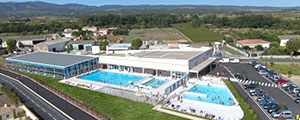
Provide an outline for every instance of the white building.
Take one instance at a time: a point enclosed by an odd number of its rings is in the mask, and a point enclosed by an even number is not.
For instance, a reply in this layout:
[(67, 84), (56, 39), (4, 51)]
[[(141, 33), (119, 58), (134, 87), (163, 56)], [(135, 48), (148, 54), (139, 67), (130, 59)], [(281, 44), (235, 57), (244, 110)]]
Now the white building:
[(14, 111), (16, 107), (13, 105), (9, 106), (5, 104), (3, 107), (0, 107), (0, 116), (1, 120), (14, 120)]
[(92, 31), (97, 31), (97, 27), (93, 26), (91, 27), (82, 27), (82, 31), (91, 31), (94, 32)]
[(264, 48), (269, 48), (270, 46), (270, 42), (259, 39), (248, 39), (246, 40), (240, 40), (236, 42), (236, 45), (239, 47), (249, 46), (251, 48), (256, 48), (254, 47), (260, 45)]
[(66, 44), (71, 40), (65, 39), (59, 39), (55, 40), (51, 40), (44, 42), (38, 44), (34, 46), (34, 51), (36, 52), (40, 51), (47, 52), (59, 52), (64, 51), (67, 49), (65, 48)]
[(211, 58), (212, 56), (213, 49), (209, 47), (202, 47), (195, 49), (182, 49), (160, 50), (141, 50), (123, 51), (123, 54), (112, 54), (100, 55), (99, 60), (100, 58), (100, 67), (106, 69), (117, 69), (122, 71), (126, 71), (150, 74), (157, 76), (169, 76), (179, 78), (184, 76), (195, 77), (199, 76), (205, 68), (211, 69), (208, 67), (216, 58)]
[(63, 34), (65, 38), (73, 38), (75, 36), (72, 36), (72, 32), (76, 31), (80, 31), (77, 29), (64, 29), (64, 32), (61, 33)]
[(298, 35), (281, 35), (277, 36), (279, 37), (281, 41), (280, 42), (280, 46), (286, 46), (286, 44), (290, 39), (295, 38), (300, 38), (300, 36)]

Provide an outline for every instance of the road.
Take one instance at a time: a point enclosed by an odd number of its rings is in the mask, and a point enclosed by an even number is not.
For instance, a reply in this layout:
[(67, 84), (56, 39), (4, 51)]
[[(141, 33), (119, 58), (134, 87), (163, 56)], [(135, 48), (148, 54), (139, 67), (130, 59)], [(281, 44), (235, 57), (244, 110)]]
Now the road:
[(298, 104), (294, 102), (294, 98), (279, 88), (272, 82), (270, 81), (266, 78), (258, 74), (258, 73), (255, 68), (247, 64), (242, 64), (226, 64), (225, 66), (234, 74), (237, 72), (241, 72), (241, 73), (245, 72), (248, 76), (249, 82), (248, 80), (248, 84), (250, 81), (255, 81), (256, 83), (260, 83), (261, 87), (267, 94), (267, 95), (272, 97), (275, 101), (279, 103), (283, 103), (287, 104), (288, 108), (292, 111), (294, 117), (295, 116), (298, 114), (300, 114), (300, 104)]
[(44, 101), (39, 97), (31, 91), (23, 86), (23, 85), (16, 81), (1, 74), (0, 75), (0, 82), (6, 85), (9, 89), (13, 89), (13, 93), (14, 91), (20, 98), (23, 103), (34, 113), (41, 119), (50, 120), (67, 120), (70, 119), (59, 112), (54, 108)]
[(14, 78), (17, 78), (24, 84), (34, 91), (42, 97), (51, 103), (59, 109), (74, 119), (85, 120), (96, 120), (96, 118), (90, 115), (84, 111), (80, 109), (61, 98), (56, 95), (43, 87), (28, 79), (23, 77), (19, 77), (21, 76), (4, 70), (0, 69), (0, 73), (10, 76)]

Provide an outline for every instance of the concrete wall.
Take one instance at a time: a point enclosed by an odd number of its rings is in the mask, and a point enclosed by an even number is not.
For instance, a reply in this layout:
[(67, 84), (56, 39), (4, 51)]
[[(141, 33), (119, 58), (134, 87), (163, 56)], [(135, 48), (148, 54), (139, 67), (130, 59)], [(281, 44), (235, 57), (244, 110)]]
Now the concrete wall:
[(202, 53), (197, 55), (198, 56), (195, 56), (189, 60), (189, 69), (190, 69), (196, 66), (202, 62), (206, 60), (210, 57), (212, 57), (213, 52), (213, 48), (211, 48), (211, 49)]

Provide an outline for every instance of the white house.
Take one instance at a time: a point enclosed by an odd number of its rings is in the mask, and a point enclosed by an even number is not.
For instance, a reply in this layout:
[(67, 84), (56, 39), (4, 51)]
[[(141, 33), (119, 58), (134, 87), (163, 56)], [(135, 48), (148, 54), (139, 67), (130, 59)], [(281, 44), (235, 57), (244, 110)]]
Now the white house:
[(109, 34), (109, 30), (111, 29), (105, 28), (101, 28), (97, 31), (93, 31), (93, 36), (98, 36), (99, 35), (103, 36)]
[(72, 29), (68, 28), (70, 29), (64, 29), (64, 32), (61, 33), (63, 34), (65, 38), (73, 38), (72, 33), (72, 32), (76, 31), (80, 31), (77, 29)]
[(298, 35), (281, 35), (277, 36), (279, 37), (281, 41), (280, 42), (280, 46), (286, 46), (286, 44), (290, 39), (295, 38), (300, 38), (300, 36)]
[(255, 46), (260, 45), (264, 48), (269, 48), (270, 46), (270, 42), (259, 39), (247, 39), (245, 40), (240, 40), (236, 42), (236, 46), (240, 47), (249, 46), (251, 48), (255, 48)]
[(93, 31), (91, 32), (96, 31), (97, 31), (97, 27), (93, 26), (91, 27), (82, 27), (82, 30), (85, 31)]

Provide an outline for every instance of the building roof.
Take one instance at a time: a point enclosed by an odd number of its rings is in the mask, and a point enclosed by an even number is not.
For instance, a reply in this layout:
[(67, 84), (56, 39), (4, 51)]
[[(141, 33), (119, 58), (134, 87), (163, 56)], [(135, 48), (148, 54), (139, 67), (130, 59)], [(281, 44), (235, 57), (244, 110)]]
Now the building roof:
[(168, 59), (172, 59), (187, 60), (197, 55), (202, 53), (204, 51), (142, 51), (144, 52), (139, 52), (132, 55), (136, 57), (149, 58), (153, 58)]
[(35, 41), (46, 40), (46, 38), (50, 38), (53, 36), (49, 34), (47, 35), (36, 35), (22, 36), (14, 36), (0, 37), (3, 41), (7, 41), (9, 39), (14, 39), (18, 41), (27, 41), (31, 40)]
[(244, 40), (241, 40), (237, 41), (237, 43), (242, 44), (257, 44), (266, 43), (270, 43), (270, 42), (259, 39), (248, 39)]
[(281, 35), (277, 36), (282, 40), (283, 39), (289, 39), (296, 38), (300, 38), (300, 36), (298, 35)]
[(88, 44), (97, 45), (98, 42), (94, 40), (78, 40), (76, 41), (70, 41), (70, 44), (81, 44), (79, 45)]
[(15, 107), (16, 106), (12, 105), (9, 107), (4, 107), (6, 106), (0, 107), (0, 115), (4, 115), (12, 112), (15, 108)]
[(37, 45), (42, 44), (50, 46), (53, 45), (60, 43), (65, 43), (71, 40), (65, 39), (57, 39), (55, 40), (50, 40), (43, 42), (42, 42)]
[(107, 46), (110, 48), (131, 48), (132, 47), (131, 43), (111, 43)]
[(33, 53), (22, 55), (16, 56), (8, 58), (6, 59), (9, 60), (14, 60), (26, 62), (43, 64), (48, 65), (63, 67), (66, 67), (75, 64), (92, 59), (95, 57), (77, 55), (65, 54), (56, 53), (46, 52), (35, 52)]

